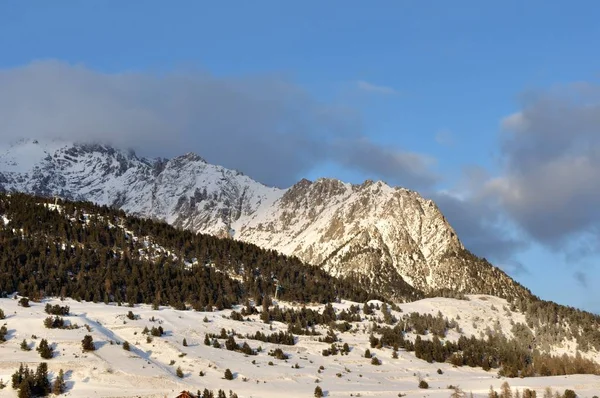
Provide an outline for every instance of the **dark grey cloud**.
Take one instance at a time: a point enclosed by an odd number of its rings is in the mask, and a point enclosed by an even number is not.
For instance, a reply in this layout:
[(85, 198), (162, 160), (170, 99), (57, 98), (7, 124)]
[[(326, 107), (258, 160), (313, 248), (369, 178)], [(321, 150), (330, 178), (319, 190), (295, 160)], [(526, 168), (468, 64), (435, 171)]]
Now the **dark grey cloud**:
[(419, 154), (402, 152), (386, 147), (381, 146), (369, 141), (364, 138), (355, 141), (342, 141), (335, 144), (335, 149), (340, 163), (349, 168), (356, 167), (362, 170), (374, 172), (379, 178), (383, 178), (406, 187), (427, 187), (433, 185), (441, 178), (430, 171), (435, 162), (433, 158)]
[(580, 271), (576, 271), (573, 275), (578, 284), (583, 288), (587, 288), (588, 286), (588, 278), (586, 274), (584, 272)]
[(39, 61), (22, 67), (0, 70), (0, 139), (8, 141), (20, 138), (59, 138), (82, 141), (100, 141), (134, 149), (142, 155), (169, 157), (192, 151), (198, 153), (210, 162), (241, 170), (254, 178), (271, 185), (287, 186), (320, 164), (332, 162), (356, 169), (375, 178), (385, 177), (414, 189), (424, 188), (437, 180), (428, 167), (432, 160), (419, 154), (386, 148), (374, 143), (363, 133), (360, 115), (357, 111), (332, 104), (321, 104), (296, 85), (276, 76), (224, 78), (197, 71), (156, 75), (132, 72), (109, 74), (97, 72), (81, 65), (71, 65), (57, 61)]
[(526, 95), (520, 111), (504, 119), (501, 134), (501, 153), (503, 168), (501, 177), (489, 180), (484, 189), (487, 198), (498, 203), (502, 210), (534, 239), (550, 247), (573, 252), (583, 250), (590, 252), (598, 250), (600, 217), (600, 111), (600, 86), (584, 83), (580, 83)]
[[(586, 83), (578, 83), (533, 93), (529, 92), (522, 96), (521, 110), (503, 119), (499, 138), (500, 172), (494, 178), (480, 169), (468, 168), (464, 174), (464, 181), (456, 189), (463, 194), (459, 200), (454, 196), (440, 196), (434, 197), (467, 246), (475, 253), (489, 258), (513, 275), (527, 271), (517, 260), (519, 253), (528, 247), (528, 242), (536, 242), (562, 254), (568, 262), (575, 262), (600, 251), (600, 141), (600, 86)], [(581, 283), (585, 283), (585, 274), (578, 272), (573, 275)]]
[(524, 240), (514, 236), (510, 229), (503, 221), (501, 213), (494, 207), (493, 203), (482, 197), (470, 196), (463, 198), (447, 193), (439, 192), (430, 196), (436, 203), (456, 232), (467, 249), (479, 256), (487, 258), (491, 262), (502, 268), (511, 275), (520, 275), (528, 272), (527, 268), (517, 260), (519, 254), (528, 247), (528, 243)]

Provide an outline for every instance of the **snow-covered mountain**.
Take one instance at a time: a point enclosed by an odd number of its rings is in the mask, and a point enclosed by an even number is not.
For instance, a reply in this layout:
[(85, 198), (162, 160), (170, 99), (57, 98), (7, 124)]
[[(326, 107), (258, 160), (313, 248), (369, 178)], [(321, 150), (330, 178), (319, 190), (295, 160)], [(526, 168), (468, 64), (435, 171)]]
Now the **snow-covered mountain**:
[(208, 163), (195, 154), (188, 154), (168, 160), (139, 158), (132, 152), (118, 150), (104, 145), (29, 141), (18, 142), (0, 153), (0, 190), (25, 192), (46, 196), (56, 195), (68, 199), (89, 201), (120, 208), (131, 214), (163, 220), (178, 227), (219, 236), (228, 236), (266, 248), (297, 256), (305, 262), (321, 266), (336, 276), (356, 278), (367, 286), (393, 296), (405, 289), (406, 283), (427, 293), (440, 289), (448, 289), (468, 293), (482, 293), (505, 297), (525, 296), (529, 293), (500, 270), (468, 252), (433, 201), (424, 198), (414, 191), (391, 187), (382, 182), (367, 181), (358, 186), (331, 179), (303, 180), (288, 189), (267, 187), (238, 172)]

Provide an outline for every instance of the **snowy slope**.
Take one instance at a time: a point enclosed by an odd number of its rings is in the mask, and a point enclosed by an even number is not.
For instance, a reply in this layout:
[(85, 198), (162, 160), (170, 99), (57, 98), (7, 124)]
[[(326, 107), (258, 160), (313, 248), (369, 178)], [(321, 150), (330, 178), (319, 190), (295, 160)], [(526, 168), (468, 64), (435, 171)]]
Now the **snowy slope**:
[[(398, 359), (392, 359), (392, 350), (388, 348), (374, 349), (369, 346), (369, 320), (353, 323), (353, 329), (338, 336), (352, 348), (348, 355), (323, 357), (320, 352), (331, 344), (318, 342), (316, 337), (300, 336), (295, 346), (279, 346), (254, 340), (246, 340), (254, 349), (261, 345), (264, 351), (252, 356), (203, 345), (204, 333), (220, 333), (220, 329), (235, 330), (238, 334), (271, 333), (269, 326), (261, 322), (258, 315), (252, 316), (250, 321), (241, 322), (228, 319), (231, 310), (212, 312), (179, 311), (164, 307), (156, 312), (144, 304), (133, 308), (56, 299), (32, 304), (30, 308), (19, 307), (16, 299), (0, 299), (0, 306), (8, 317), (1, 322), (7, 324), (9, 331), (8, 340), (0, 345), (0, 379), (8, 381), (21, 362), (34, 367), (42, 360), (35, 350), (23, 351), (18, 347), (24, 338), (33, 349), (43, 337), (54, 345), (56, 355), (47, 361), (52, 378), (62, 368), (65, 372), (69, 397), (175, 397), (180, 390), (219, 389), (236, 392), (240, 398), (263, 398), (280, 397), (284, 390), (287, 397), (311, 397), (316, 386), (320, 385), (329, 397), (397, 397), (400, 392), (410, 397), (448, 398), (451, 393), (449, 385), (459, 386), (476, 398), (484, 398), (492, 385), (497, 391), (506, 379), (514, 389), (534, 388), (541, 397), (545, 387), (551, 387), (562, 393), (567, 387), (573, 389), (582, 397), (591, 397), (600, 391), (600, 382), (597, 376), (585, 375), (515, 379), (497, 378), (497, 372), (467, 367), (456, 368), (447, 363), (429, 363), (415, 358), (414, 353), (400, 350)], [(492, 304), (501, 308), (507, 302), (491, 297), (486, 302), (473, 297), (468, 302), (448, 299), (430, 299), (401, 305), (403, 313), (416, 312), (425, 313), (450, 310), (461, 315), (463, 329), (477, 317), (493, 316)], [(45, 329), (42, 323), (46, 315), (43, 308), (46, 303), (70, 306), (71, 314), (64, 319), (81, 327), (73, 330)], [(167, 333), (148, 342), (142, 332), (145, 326), (151, 328), (160, 325)], [(82, 354), (81, 341), (86, 334), (91, 334), (97, 351)], [(279, 347), (291, 357), (285, 361), (268, 356), (267, 351)], [(363, 355), (367, 347), (383, 363), (376, 367)], [(9, 387), (0, 390), (0, 397), (17, 397), (17, 392)], [(430, 384), (427, 390), (417, 388), (419, 375)], [(333, 305), (338, 312), (356, 303), (342, 302)], [(223, 380), (224, 370), (230, 368), (235, 377), (232, 381)], [(286, 325), (274, 321), (273, 332), (286, 330)], [(140, 318), (134, 321), (125, 316), (130, 309)], [(131, 351), (125, 351), (119, 344), (125, 341), (131, 343)], [(179, 379), (174, 373), (179, 365), (185, 376)], [(509, 316), (518, 321), (521, 314), (513, 313)], [(181, 344), (185, 337), (188, 346)], [(239, 344), (245, 340), (236, 338)]]
[(168, 160), (138, 158), (133, 152), (121, 151), (107, 146), (53, 142), (21, 141), (0, 152), (0, 190), (24, 192), (48, 196), (57, 195), (68, 199), (85, 200), (120, 208), (132, 214), (162, 220), (178, 227), (219, 236), (227, 236), (301, 258), (305, 262), (321, 266), (336, 276), (351, 276), (381, 292), (393, 296), (406, 283), (426, 292), (438, 289), (449, 289), (471, 293), (484, 293), (507, 297), (528, 295), (526, 291), (498, 269), (466, 253), (456, 234), (434, 203), (407, 189), (391, 187), (382, 182), (367, 181), (358, 186), (331, 179), (320, 179), (315, 182), (303, 180), (288, 189), (267, 187), (238, 172), (207, 163), (197, 155), (188, 154)]

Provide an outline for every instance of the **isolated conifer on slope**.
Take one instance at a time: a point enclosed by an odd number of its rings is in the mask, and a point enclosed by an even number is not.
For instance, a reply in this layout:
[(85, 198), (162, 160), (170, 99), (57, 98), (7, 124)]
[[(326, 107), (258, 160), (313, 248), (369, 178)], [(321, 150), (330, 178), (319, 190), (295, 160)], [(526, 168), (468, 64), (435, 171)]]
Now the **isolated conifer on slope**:
[(52, 393), (56, 395), (63, 394), (66, 390), (66, 386), (64, 378), (64, 373), (62, 369), (61, 368), (54, 382), (52, 388)]
[(23, 339), (23, 340), (20, 346), (21, 350), (26, 351), (30, 351), (30, 349), (26, 340), (27, 339)]
[(315, 398), (320, 398), (324, 396), (322, 389), (319, 385), (315, 388), (314, 395)]
[(84, 351), (93, 351), (96, 349), (95, 348), (92, 336), (90, 335), (85, 335), (83, 340), (82, 341), (82, 347)]
[(53, 356), (53, 350), (48, 343), (46, 339), (42, 339), (39, 344), (37, 348), (37, 350), (42, 358), (47, 359), (51, 359)]

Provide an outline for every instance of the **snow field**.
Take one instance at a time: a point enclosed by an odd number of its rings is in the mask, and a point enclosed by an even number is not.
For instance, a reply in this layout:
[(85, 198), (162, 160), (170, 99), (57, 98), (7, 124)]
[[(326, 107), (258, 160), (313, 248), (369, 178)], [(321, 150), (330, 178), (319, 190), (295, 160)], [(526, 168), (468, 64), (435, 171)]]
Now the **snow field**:
[[(47, 361), (52, 378), (62, 368), (66, 373), (67, 395), (73, 397), (174, 397), (182, 390), (222, 389), (235, 391), (239, 397), (280, 397), (282, 393), (289, 397), (312, 397), (317, 384), (331, 397), (395, 397), (402, 393), (409, 397), (450, 397), (449, 385), (457, 385), (478, 398), (486, 397), (491, 384), (497, 391), (505, 379), (497, 378), (495, 371), (486, 372), (478, 368), (455, 368), (449, 364), (429, 363), (415, 358), (414, 353), (399, 351), (399, 359), (392, 359), (392, 349), (374, 349), (369, 347), (370, 319), (355, 324), (350, 332), (338, 333), (339, 344), (348, 343), (351, 349), (350, 355), (322, 357), (321, 351), (331, 344), (317, 342), (314, 336), (299, 336), (295, 346), (277, 345), (235, 337), (239, 345), (245, 341), (253, 348), (262, 347), (262, 352), (255, 356), (204, 346), (205, 333), (219, 334), (222, 328), (244, 335), (260, 331), (266, 334), (287, 330), (287, 325), (273, 321), (272, 330), (255, 315), (243, 322), (227, 319), (232, 310), (209, 313), (189, 311), (180, 311), (165, 307), (155, 311), (146, 305), (121, 306), (52, 299), (23, 308), (17, 305), (17, 300), (7, 298), (0, 301), (6, 317), (0, 324), (6, 324), (9, 332), (5, 343), (0, 344), (0, 376), (9, 386), (0, 391), (0, 397), (16, 397), (16, 391), (10, 388), (10, 376), (22, 362), (34, 368), (42, 360), (34, 348), (42, 337), (55, 346), (55, 357)], [(510, 318), (522, 323), (523, 314), (504, 312), (505, 300), (487, 296), (471, 296), (469, 301), (440, 298), (428, 299), (400, 305), (403, 313), (393, 312), (396, 317), (412, 312), (437, 314), (438, 310), (450, 319), (459, 316), (464, 335), (477, 334), (484, 326), (473, 327), (474, 319), (480, 319), (483, 325), (498, 319), (504, 331), (510, 331)], [(539, 395), (547, 385), (562, 392), (566, 388), (574, 389), (581, 397), (591, 397), (600, 391), (600, 377), (587, 375), (575, 375), (566, 377), (507, 379), (512, 387), (537, 389)], [(45, 329), (43, 321), (48, 315), (43, 311), (46, 303), (70, 306), (71, 315), (63, 318), (81, 327), (73, 330)], [(162, 326), (166, 333), (148, 343), (142, 332), (145, 326), (149, 328)], [(86, 334), (92, 334), (97, 351), (82, 353), (81, 341)], [(287, 361), (277, 360), (266, 353), (278, 347), (291, 357)], [(382, 361), (381, 366), (375, 366), (363, 355), (367, 348)], [(418, 389), (418, 377), (424, 378), (430, 385), (429, 390)], [(334, 305), (336, 312), (346, 308), (355, 303), (345, 301)], [(19, 346), (24, 338), (29, 342), (32, 351), (22, 351)], [(223, 376), (227, 367), (234, 373), (234, 380), (228, 382)], [(126, 352), (119, 343), (130, 342), (131, 350)], [(181, 380), (175, 373), (179, 365), (185, 376)], [(126, 315), (130, 310), (140, 319), (130, 320)], [(452, 331), (447, 338), (458, 339), (458, 332)], [(294, 306), (290, 303), (278, 303), (282, 306)], [(185, 337), (188, 347), (181, 344)], [(201, 370), (206, 376), (198, 376)], [(319, 373), (320, 365), (325, 369)]]

